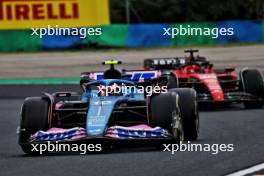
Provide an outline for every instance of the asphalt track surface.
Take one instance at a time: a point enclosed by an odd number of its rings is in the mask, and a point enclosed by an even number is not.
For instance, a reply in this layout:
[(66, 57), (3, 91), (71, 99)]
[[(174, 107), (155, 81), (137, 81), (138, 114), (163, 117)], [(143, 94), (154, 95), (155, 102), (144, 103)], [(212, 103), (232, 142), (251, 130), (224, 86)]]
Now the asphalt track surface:
[(0, 131), (1, 135), (0, 154), (0, 176), (22, 175), (34, 175), (38, 176), (45, 175), (94, 175), (98, 176), (105, 175), (109, 176), (123, 175), (130, 176), (140, 175), (144, 176), (148, 175), (157, 176), (163, 175), (182, 176), (188, 176), (223, 175), (260, 163), (264, 161), (264, 130), (263, 126), (264, 122), (264, 109), (256, 110), (244, 110), (242, 106), (236, 105), (229, 107), (225, 107), (212, 111), (202, 111), (200, 114), (200, 135), (197, 143), (206, 144), (234, 144), (234, 152), (221, 152), (215, 155), (208, 152), (177, 152), (173, 155), (169, 152), (165, 152), (156, 149), (143, 147), (137, 148), (127, 148), (113, 149), (103, 153), (81, 155), (64, 153), (54, 154), (46, 156), (30, 156), (23, 153), (17, 143), (16, 129), (19, 122), (19, 115), (20, 107), (23, 101), (22, 98), (9, 97), (0, 96)]

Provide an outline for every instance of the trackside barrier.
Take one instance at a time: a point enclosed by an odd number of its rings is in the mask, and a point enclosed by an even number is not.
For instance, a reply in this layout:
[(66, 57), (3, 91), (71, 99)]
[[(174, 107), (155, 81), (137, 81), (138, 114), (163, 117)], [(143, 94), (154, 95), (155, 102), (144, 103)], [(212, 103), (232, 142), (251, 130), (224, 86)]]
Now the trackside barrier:
[(163, 28), (169, 28), (170, 26), (171, 25), (163, 24), (147, 24), (149, 25), (143, 24), (136, 24), (132, 25), (129, 25), (128, 28), (128, 37), (126, 43), (126, 47), (144, 47), (163, 46), (170, 46), (172, 45), (172, 41), (170, 37), (166, 35), (165, 36), (163, 35), (164, 31)]
[(0, 30), (0, 52), (4, 52), (21, 51), (38, 51), (42, 49), (43, 43), (41, 39), (37, 37), (32, 37), (31, 35), (31, 31), (29, 30)]
[[(210, 44), (214, 44), (216, 43), (216, 39), (211, 35), (188, 35), (180, 36), (182, 35), (177, 35), (173, 40), (173, 45), (178, 45), (176, 46), (185, 45), (197, 45)], [(172, 28), (180, 28), (180, 26), (181, 26), (187, 29), (189, 25), (190, 26), (193, 28), (200, 28), (204, 29), (205, 28), (210, 28), (208, 29), (212, 30), (212, 28), (217, 28), (216, 23), (208, 22), (193, 23), (195, 22), (191, 23), (175, 24), (172, 24)]]
[[(0, 52), (29, 51), (39, 51), (45, 49), (65, 49), (81, 47), (101, 46), (106, 47), (121, 47), (125, 48), (142, 47), (172, 46), (220, 44), (237, 43), (260, 43), (264, 41), (264, 21), (258, 20), (234, 20), (232, 21), (206, 22), (176, 23), (172, 24), (132, 24), (128, 25), (122, 24), (116, 24), (104, 26), (97, 26), (102, 28), (102, 35), (98, 36), (88, 36), (87, 38), (83, 39), (77, 36), (50, 36), (46, 35), (41, 38), (35, 35), (31, 36), (32, 30), (0, 30)], [(164, 31), (164, 28), (175, 28), (180, 26), (187, 27), (189, 25), (194, 28), (230, 28), (234, 28), (234, 35), (230, 36), (223, 36), (219, 35), (218, 38), (212, 38), (212, 36), (198, 35), (200, 36), (176, 36), (173, 38), (167, 35), (163, 35)]]
[(91, 36), (87, 37), (88, 45), (108, 46), (113, 47), (124, 47), (126, 46), (126, 42), (128, 38), (128, 25), (109, 25), (107, 26), (100, 26), (102, 29), (102, 35), (98, 36)]
[(234, 35), (230, 36), (219, 36), (217, 39), (217, 43), (227, 43), (234, 42), (232, 43), (247, 42), (253, 42), (255, 43), (263, 41), (263, 28), (262, 21), (259, 21), (255, 20), (257, 21), (231, 21), (217, 22), (217, 27), (220, 28), (224, 28), (222, 27), (229, 28), (233, 28), (234, 30)]

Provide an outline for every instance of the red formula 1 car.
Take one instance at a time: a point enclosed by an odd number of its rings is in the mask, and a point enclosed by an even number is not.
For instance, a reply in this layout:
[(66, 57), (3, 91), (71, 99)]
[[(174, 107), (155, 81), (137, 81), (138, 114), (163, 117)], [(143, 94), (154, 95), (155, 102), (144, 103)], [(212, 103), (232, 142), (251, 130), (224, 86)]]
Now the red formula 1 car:
[(259, 108), (263, 107), (264, 101), (264, 86), (262, 72), (258, 69), (243, 68), (237, 75), (235, 72), (235, 68), (214, 69), (213, 64), (208, 61), (205, 57), (195, 56), (193, 54), (199, 50), (191, 50), (185, 50), (185, 52), (191, 54), (187, 57), (163, 58), (153, 58), (144, 60), (144, 70), (153, 70), (160, 71), (162, 75), (166, 75), (170, 76), (171, 86), (174, 87), (190, 87), (195, 89), (198, 95), (198, 102), (203, 103), (210, 103), (214, 102), (227, 103), (237, 102), (238, 103), (243, 103), (246, 108)]

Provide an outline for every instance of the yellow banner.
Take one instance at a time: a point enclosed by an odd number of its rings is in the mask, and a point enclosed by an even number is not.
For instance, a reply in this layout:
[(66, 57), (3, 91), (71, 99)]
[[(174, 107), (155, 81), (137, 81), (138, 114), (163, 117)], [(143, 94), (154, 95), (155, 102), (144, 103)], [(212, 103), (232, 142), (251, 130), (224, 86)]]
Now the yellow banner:
[(102, 25), (109, 24), (109, 9), (108, 0), (0, 0), (0, 29), (25, 29), (47, 27), (48, 25), (53, 26), (58, 25), (61, 27), (86, 27)]

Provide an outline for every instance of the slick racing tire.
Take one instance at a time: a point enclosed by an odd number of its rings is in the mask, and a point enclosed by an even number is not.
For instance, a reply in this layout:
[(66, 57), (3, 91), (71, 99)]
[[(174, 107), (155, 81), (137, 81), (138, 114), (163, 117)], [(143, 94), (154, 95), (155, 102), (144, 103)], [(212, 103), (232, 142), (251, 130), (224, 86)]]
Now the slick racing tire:
[[(264, 85), (261, 72), (259, 70), (255, 69), (245, 69), (240, 72), (241, 79), (242, 84), (243, 88), (243, 91), (250, 94), (255, 96), (258, 98), (264, 98)], [(257, 101), (259, 100), (254, 101), (248, 101), (244, 102), (244, 104), (245, 108), (249, 109), (262, 108), (264, 103), (263, 101)]]
[(168, 81), (167, 84), (167, 89), (178, 88), (179, 87), (178, 84), (178, 80), (176, 76), (177, 75), (175, 75), (171, 72), (166, 72), (168, 73), (163, 73), (163, 76), (166, 76)]
[(197, 101), (196, 92), (194, 89), (186, 88), (180, 88), (176, 89), (171, 89), (170, 91), (178, 93), (180, 100), (180, 107), (181, 113), (183, 120), (184, 140), (187, 141), (192, 141), (197, 139), (198, 138), (199, 128), (199, 116), (198, 105)]
[(30, 136), (32, 134), (38, 131), (39, 130), (47, 130), (48, 128), (49, 102), (44, 99), (40, 97), (31, 97), (26, 99), (25, 100), (23, 106), (22, 104), (21, 117), (20, 127), (19, 138), (19, 143), (21, 146), (22, 150), (26, 153), (32, 153), (31, 150), (31, 146), (29, 145), (25, 145), (25, 143), (27, 143)]
[(197, 139), (198, 135), (199, 123), (199, 116), (197, 108), (196, 95), (195, 91), (193, 89), (183, 88), (178, 89), (171, 89), (168, 93), (164, 94), (160, 94), (152, 98), (151, 103), (151, 113), (152, 125), (162, 127), (169, 130), (172, 134), (174, 138), (181, 141), (185, 140), (186, 141), (193, 140)]
[(175, 92), (169, 92), (167, 93), (162, 93), (158, 95), (153, 96), (151, 99), (150, 112), (151, 110), (151, 124), (156, 127), (157, 126), (161, 127), (169, 131), (172, 135), (173, 139), (183, 141), (184, 139), (184, 134), (182, 126), (182, 120), (180, 112), (180, 104), (179, 95)]
[(86, 78), (82, 78), (80, 81), (80, 86), (83, 92), (85, 92), (85, 87), (86, 89), (85, 84), (86, 84), (90, 82), (90, 80)]

